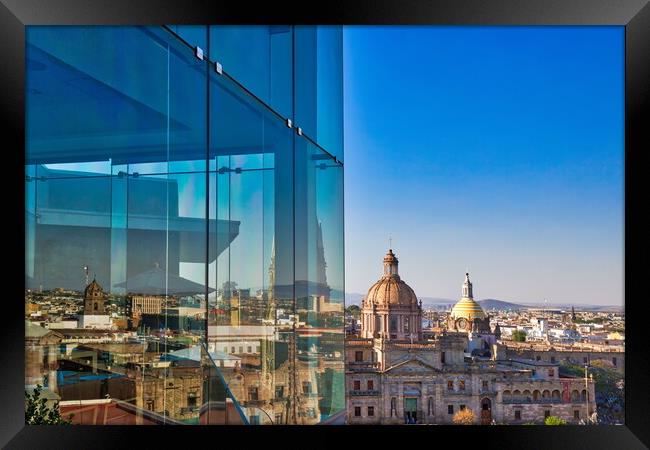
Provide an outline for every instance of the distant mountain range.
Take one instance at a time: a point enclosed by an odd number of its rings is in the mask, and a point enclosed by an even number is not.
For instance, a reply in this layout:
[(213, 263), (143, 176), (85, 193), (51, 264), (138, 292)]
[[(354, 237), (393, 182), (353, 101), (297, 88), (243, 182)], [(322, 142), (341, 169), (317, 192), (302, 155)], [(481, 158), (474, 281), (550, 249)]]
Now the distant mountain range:
[[(496, 299), (485, 299), (477, 301), (485, 310), (511, 310), (534, 309), (538, 308), (559, 309), (569, 311), (573, 305), (576, 311), (610, 311), (615, 312), (624, 310), (623, 306), (611, 305), (573, 304), (563, 303), (525, 302), (518, 303)], [(419, 297), (422, 301), (423, 307), (427, 308), (444, 309), (450, 309), (459, 299), (454, 299), (431, 297)], [(360, 305), (361, 301), (365, 295), (357, 293), (346, 293), (345, 296), (347, 306), (353, 304)]]

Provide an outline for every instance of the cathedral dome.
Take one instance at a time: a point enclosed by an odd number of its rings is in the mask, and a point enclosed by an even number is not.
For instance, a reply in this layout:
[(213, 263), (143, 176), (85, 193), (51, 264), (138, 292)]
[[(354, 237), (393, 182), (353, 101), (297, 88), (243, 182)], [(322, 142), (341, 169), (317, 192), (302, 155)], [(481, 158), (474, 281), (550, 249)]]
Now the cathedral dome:
[(411, 307), (418, 304), (417, 298), (412, 288), (401, 279), (397, 272), (398, 261), (391, 248), (384, 258), (384, 275), (374, 285), (370, 287), (366, 296), (365, 303), (369, 306), (374, 304), (380, 307), (397, 306)]
[(464, 318), (470, 321), (477, 319), (485, 319), (487, 316), (481, 306), (473, 299), (472, 284), (469, 279), (469, 274), (466, 272), (466, 278), (462, 290), (462, 298), (452, 307), (451, 316), (455, 319), (460, 318)]

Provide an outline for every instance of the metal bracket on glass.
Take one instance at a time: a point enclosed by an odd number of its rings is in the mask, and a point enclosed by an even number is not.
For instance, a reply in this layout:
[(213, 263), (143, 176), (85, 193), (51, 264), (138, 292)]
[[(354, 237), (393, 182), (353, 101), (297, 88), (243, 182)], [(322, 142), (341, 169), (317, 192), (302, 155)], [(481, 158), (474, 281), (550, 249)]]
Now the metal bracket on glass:
[(222, 68), (222, 67), (221, 63), (217, 62), (215, 62), (215, 70), (217, 73), (221, 75), (223, 73)]
[(204, 60), (204, 55), (203, 50), (199, 47), (197, 46), (195, 50), (195, 55), (198, 59), (203, 60)]
[(299, 127), (297, 127), (297, 131), (296, 129), (298, 135), (301, 136), (302, 136), (302, 129)]
[(292, 128), (292, 123), (291, 119), (286, 119), (286, 121), (287, 127)]

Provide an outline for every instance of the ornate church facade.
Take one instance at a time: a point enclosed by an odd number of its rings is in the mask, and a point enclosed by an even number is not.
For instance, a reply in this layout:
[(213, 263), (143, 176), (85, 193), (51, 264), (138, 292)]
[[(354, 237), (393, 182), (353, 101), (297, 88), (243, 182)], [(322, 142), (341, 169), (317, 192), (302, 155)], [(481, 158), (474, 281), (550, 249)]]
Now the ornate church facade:
[(574, 424), (596, 411), (593, 380), (581, 378), (559, 378), (558, 364), (524, 359), (506, 359), (504, 349), (499, 343), (499, 328), (491, 329), (489, 316), (473, 298), (473, 286), (467, 273), (463, 284), (461, 297), (448, 316), (446, 331), (439, 333), (422, 333), (422, 305), (411, 288), (399, 277), (397, 256), (390, 249), (383, 260), (384, 268), (382, 276), (369, 290), (361, 305), (361, 333), (346, 337), (346, 382), (347, 424), (451, 424), (456, 412), (466, 409), (473, 410), (476, 424), (542, 422), (548, 416), (558, 416)]

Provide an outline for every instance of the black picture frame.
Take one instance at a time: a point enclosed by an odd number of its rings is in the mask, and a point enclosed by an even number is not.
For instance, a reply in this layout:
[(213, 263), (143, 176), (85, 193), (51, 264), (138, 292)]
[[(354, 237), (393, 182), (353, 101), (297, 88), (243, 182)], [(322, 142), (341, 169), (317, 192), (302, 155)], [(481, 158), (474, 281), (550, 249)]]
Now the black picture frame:
[[(15, 200), (15, 209), (6, 210), (4, 250), (14, 252), (4, 257), (12, 271), (4, 274), (7, 285), (2, 297), (2, 374), (0, 380), (0, 444), (5, 448), (119, 448), (145, 444), (147, 448), (175, 446), (194, 447), (232, 445), (250, 446), (251, 439), (295, 447), (309, 446), (329, 441), (331, 445), (347, 445), (352, 439), (364, 446), (385, 444), (389, 435), (399, 439), (398, 445), (439, 446), (448, 441), (455, 445), (479, 445), (483, 448), (647, 448), (650, 444), (650, 366), (644, 332), (647, 320), (644, 314), (645, 292), (644, 255), (647, 248), (647, 227), (642, 217), (648, 197), (640, 188), (647, 161), (650, 96), (650, 8), (648, 0), (542, 0), (523, 2), (519, 0), (356, 0), (347, 4), (337, 1), (320, 4), (267, 2), (260, 4), (230, 1), (218, 3), (195, 0), (171, 1), (135, 0), (0, 0), (0, 80), (2, 95), (0, 110), (2, 114), (5, 200)], [(625, 27), (625, 283), (630, 294), (625, 303), (627, 324), (625, 426), (576, 426), (554, 427), (535, 426), (431, 427), (293, 427), (237, 427), (217, 428), (210, 427), (24, 426), (24, 323), (23, 288), (18, 281), (24, 277), (23, 221), (24, 193), (18, 186), (25, 180), (17, 166), (24, 164), (24, 25), (85, 24), (174, 24), (226, 23), (488, 25), (620, 25)]]

